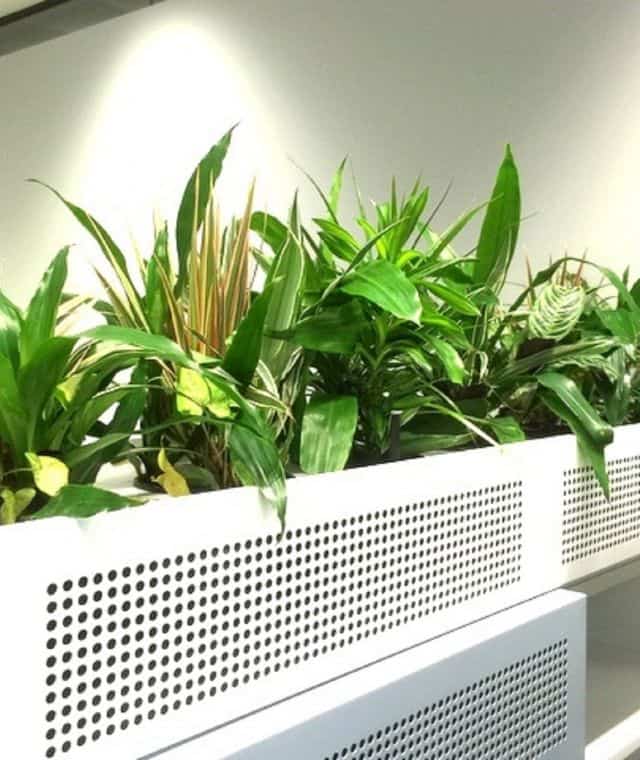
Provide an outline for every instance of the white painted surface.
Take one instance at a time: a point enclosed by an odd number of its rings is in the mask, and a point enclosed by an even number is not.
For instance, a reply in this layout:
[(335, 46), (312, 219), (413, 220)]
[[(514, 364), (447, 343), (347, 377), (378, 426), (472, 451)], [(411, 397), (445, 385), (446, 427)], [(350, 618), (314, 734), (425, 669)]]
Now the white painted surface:
[[(13, 710), (34, 716), (28, 738), (19, 723), (6, 725), (2, 740), (35, 759), (71, 740), (70, 760), (109, 760), (114, 757), (138, 757), (219, 726), (346, 673), (640, 554), (640, 501), (625, 499), (640, 483), (639, 469), (619, 469), (640, 460), (638, 426), (621, 428), (609, 452), (613, 497), (594, 525), (593, 478), (578, 460), (575, 438), (567, 436), (297, 479), (290, 483), (287, 534), (278, 542), (275, 513), (261, 505), (254, 489), (238, 489), (171, 500), (166, 497), (146, 506), (82, 521), (59, 518), (7, 527), (0, 532), (0, 575), (20, 581), (1, 586), (3, 607), (14, 624), (0, 629), (0, 672), (11, 689), (0, 689), (0, 713)], [(93, 726), (101, 735), (85, 748), (72, 749), (89, 730), (76, 724), (81, 712), (76, 693), (99, 699)], [(76, 670), (79, 645), (88, 649), (80, 658), (90, 671), (99, 660), (100, 682), (93, 686), (87, 672)], [(580, 479), (580, 499), (562, 489), (567, 475)], [(58, 713), (47, 721), (45, 699), (50, 691)], [(585, 516), (575, 511), (585, 493), (592, 508)], [(584, 555), (570, 561), (577, 536)], [(568, 514), (571, 533), (562, 533)], [(57, 662), (46, 663), (52, 650)], [(49, 728), (57, 733), (44, 741)], [(104, 734), (113, 723), (113, 736)]]
[(36, 5), (39, 0), (0, 0), (0, 17), (12, 13), (19, 11), (31, 6)]
[[(95, 257), (94, 249), (64, 211), (42, 191), (23, 184), (24, 177), (42, 177), (96, 212), (126, 248), (129, 227), (144, 248), (148, 240), (153, 205), (172, 218), (185, 177), (210, 143), (235, 121), (242, 120), (224, 185), (229, 207), (237, 205), (248, 180), (257, 173), (262, 199), (268, 194), (272, 210), (283, 213), (297, 184), (306, 184), (287, 158), (292, 155), (325, 185), (343, 154), (351, 154), (366, 195), (381, 197), (394, 171), (406, 186), (422, 170), (439, 196), (450, 179), (456, 181), (451, 199), (441, 217), (443, 226), (462, 210), (487, 197), (506, 140), (512, 141), (522, 172), (525, 214), (538, 214), (524, 225), (521, 250), (541, 265), (549, 254), (580, 253), (588, 246), (592, 255), (619, 269), (633, 259), (639, 232), (637, 177), (640, 172), (640, 99), (640, 4), (621, 0), (541, 0), (537, 2), (445, 0), (327, 0), (321, 4), (302, 0), (170, 0), (155, 7), (0, 60), (0, 240), (0, 284), (23, 303), (45, 264), (61, 244), (78, 242), (74, 284), (86, 286), (86, 257)], [(318, 206), (304, 193), (304, 209), (309, 216)]]
[[(578, 594), (558, 591), (525, 603), (332, 682), (193, 741), (156, 756), (160, 760), (272, 760), (305, 756), (310, 758), (339, 757), (342, 745), (355, 747), (346, 757), (389, 757), (379, 748), (386, 740), (399, 756), (416, 757), (435, 757), (429, 750), (439, 737), (441, 757), (467, 757), (472, 740), (476, 760), (501, 757), (494, 748), (503, 746), (505, 724), (519, 725), (522, 756), (563, 760), (582, 760), (584, 721), (584, 599)], [(516, 670), (509, 698), (497, 688), (491, 710), (491, 720), (471, 720), (472, 709), (458, 710), (456, 694), (472, 692), (474, 702), (482, 703), (482, 681), (528, 657), (532, 662), (539, 651), (562, 640), (567, 640), (565, 737), (547, 751), (536, 753), (534, 744), (526, 739), (534, 714), (540, 722), (536, 739), (541, 742), (557, 712), (551, 706), (557, 695), (550, 686), (551, 676), (558, 677), (558, 671), (548, 673), (547, 687), (528, 691)], [(448, 704), (446, 720), (431, 722), (429, 706), (441, 699)], [(379, 731), (382, 740), (360, 745), (359, 740)], [(536, 682), (532, 668), (527, 675), (530, 684)], [(412, 730), (423, 719), (424, 732)], [(490, 741), (495, 750), (485, 751)], [(507, 709), (511, 721), (503, 720)], [(387, 730), (392, 723), (397, 732)]]

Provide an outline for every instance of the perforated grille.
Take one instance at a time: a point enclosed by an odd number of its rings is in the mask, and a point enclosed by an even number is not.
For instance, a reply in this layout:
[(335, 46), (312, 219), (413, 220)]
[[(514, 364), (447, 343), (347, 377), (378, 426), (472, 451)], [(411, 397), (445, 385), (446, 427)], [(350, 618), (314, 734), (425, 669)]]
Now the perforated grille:
[(51, 584), (48, 589), (46, 757), (50, 758), (163, 715), (244, 687), (332, 652), (517, 582), (521, 564), (522, 483), (512, 482), (288, 531), (282, 538), (270, 535), (209, 549)]
[(636, 539), (640, 538), (640, 455), (612, 460), (608, 465), (611, 494), (608, 502), (590, 467), (578, 467), (564, 471), (563, 486), (564, 505), (563, 514), (563, 535), (562, 539), (563, 563), (576, 561)]
[(564, 639), (514, 664), (391, 723), (324, 758), (324, 760), (468, 760), (531, 760), (538, 758), (566, 741), (568, 722), (568, 641)]

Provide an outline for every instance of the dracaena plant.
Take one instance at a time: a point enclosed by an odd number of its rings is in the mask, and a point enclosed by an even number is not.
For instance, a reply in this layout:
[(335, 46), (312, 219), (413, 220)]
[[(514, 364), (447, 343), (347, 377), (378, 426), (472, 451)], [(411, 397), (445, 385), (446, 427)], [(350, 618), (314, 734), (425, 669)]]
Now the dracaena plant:
[[(112, 381), (119, 367), (111, 363), (92, 364), (88, 345), (79, 338), (65, 335), (65, 327), (81, 299), (63, 297), (68, 252), (65, 248), (54, 259), (25, 311), (20, 309), (0, 290), (0, 524), (5, 525), (30, 517), (65, 515), (87, 517), (100, 511), (118, 509), (131, 503), (130, 499), (90, 486), (102, 465), (118, 452), (123, 443), (122, 430), (132, 431), (141, 409), (141, 390), (133, 386), (117, 386)], [(102, 431), (110, 437), (108, 446), (85, 448), (85, 437), (96, 434), (95, 428), (101, 416), (114, 408), (113, 420)]]
[[(464, 285), (449, 277), (451, 243), (482, 207), (465, 214), (439, 237), (431, 227), (433, 213), (426, 213), (430, 190), (418, 182), (406, 197), (400, 198), (394, 181), (388, 203), (374, 204), (372, 217), (361, 202), (356, 224), (361, 230), (361, 239), (339, 221), (339, 204), (345, 164), (341, 165), (326, 196), (314, 182), (323, 200), (327, 214), (314, 220), (315, 230), (299, 225), (295, 203), (288, 227), (266, 214), (254, 214), (253, 227), (273, 251), (273, 258), (267, 260), (268, 280), (282, 275), (299, 283), (298, 293), (278, 300), (286, 305), (279, 320), (265, 322), (268, 339), (288, 343), (290, 353), (295, 346), (304, 348), (308, 393), (295, 404), (299, 430), (295, 454), (304, 472), (319, 472), (343, 468), (347, 462), (376, 461), (408, 453), (402, 433), (405, 425), (435, 410), (484, 436), (482, 428), (470, 416), (461, 414), (456, 404), (436, 387), (435, 381), (443, 376), (458, 384), (464, 377), (463, 353), (469, 343), (458, 323), (460, 316), (479, 314)], [(424, 449), (413, 439), (407, 443), (412, 454)]]
[[(150, 387), (141, 416), (142, 445), (128, 451), (146, 483), (159, 482), (178, 495), (192, 487), (212, 489), (244, 484), (261, 486), (283, 518), (285, 506), (284, 472), (266, 415), (286, 415), (287, 411), (277, 395), (275, 384), (266, 367), (259, 361), (265, 315), (270, 304), (270, 288), (258, 295), (251, 292), (252, 265), (249, 239), (253, 191), (251, 186), (243, 215), (223, 225), (214, 189), (231, 141), (232, 130), (213, 146), (189, 178), (178, 213), (175, 231), (175, 254), (171, 249), (168, 227), (165, 223), (156, 230), (154, 250), (147, 259), (140, 256), (137, 282), (120, 247), (94, 217), (57, 194), (76, 218), (94, 238), (108, 263), (110, 273), (97, 272), (109, 299), (102, 309), (109, 323), (92, 336), (151, 351), (156, 348), (163, 361), (142, 357), (133, 374)], [(166, 478), (168, 467), (173, 477)]]

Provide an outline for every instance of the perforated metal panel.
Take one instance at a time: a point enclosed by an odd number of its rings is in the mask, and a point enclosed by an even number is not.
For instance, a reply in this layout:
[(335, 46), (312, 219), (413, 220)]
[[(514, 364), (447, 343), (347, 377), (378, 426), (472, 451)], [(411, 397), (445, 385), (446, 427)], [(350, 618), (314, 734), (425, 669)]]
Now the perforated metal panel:
[(46, 593), (47, 623), (46, 658), (45, 758), (55, 757), (156, 718), (182, 711), (197, 703), (222, 697), (228, 690), (241, 689), (314, 659), (517, 582), (520, 578), (522, 547), (522, 482), (514, 481), (287, 531), (282, 540), (273, 534), (144, 563), (51, 582)]
[(302, 757), (311, 760), (582, 760), (584, 756), (585, 646), (585, 602), (581, 595), (556, 592), (489, 618), (344, 677), (158, 756), (158, 760), (273, 760)]
[(563, 639), (440, 699), (401, 717), (352, 743), (324, 756), (323, 760), (392, 760), (396, 758), (415, 760), (426, 758), (455, 758), (459, 760), (533, 760), (562, 745), (566, 741), (568, 729), (568, 640)]
[(636, 540), (640, 537), (640, 454), (610, 460), (608, 464), (611, 493), (609, 502), (605, 497), (601, 487), (590, 468), (583, 466), (566, 469), (563, 476), (562, 564), (578, 561)]

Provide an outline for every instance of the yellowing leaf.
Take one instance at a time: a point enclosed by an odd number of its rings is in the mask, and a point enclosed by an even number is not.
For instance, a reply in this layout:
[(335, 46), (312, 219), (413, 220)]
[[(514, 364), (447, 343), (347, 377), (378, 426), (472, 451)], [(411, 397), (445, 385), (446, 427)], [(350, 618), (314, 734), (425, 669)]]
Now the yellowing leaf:
[(51, 496), (57, 495), (60, 490), (68, 484), (69, 476), (69, 471), (66, 465), (61, 461), (55, 458), (47, 456), (39, 456), (33, 453), (27, 453), (26, 456), (32, 471), (35, 483), (38, 489), (44, 493)]
[(176, 385), (177, 395), (177, 409), (179, 413), (187, 415), (202, 415), (205, 408), (215, 416), (221, 419), (232, 419), (238, 407), (236, 402), (215, 385), (194, 369), (181, 368), (178, 373), (178, 377)]
[(173, 467), (167, 456), (164, 448), (158, 453), (158, 465), (163, 473), (152, 480), (156, 482), (164, 489), (167, 494), (173, 497), (185, 496), (191, 494), (186, 479)]
[(203, 407), (208, 404), (210, 396), (209, 389), (205, 380), (201, 374), (194, 370), (186, 368), (179, 368), (176, 386), (177, 394), (177, 409), (179, 413), (187, 415), (201, 415), (203, 411)]
[(63, 382), (59, 384), (56, 389), (56, 396), (60, 402), (64, 407), (68, 407), (75, 396), (77, 390), (83, 378), (82, 374), (77, 374), (69, 377)]
[(238, 407), (237, 403), (232, 399), (222, 390), (212, 383), (208, 384), (210, 395), (209, 400), (205, 407), (215, 416), (222, 419), (232, 419)]

